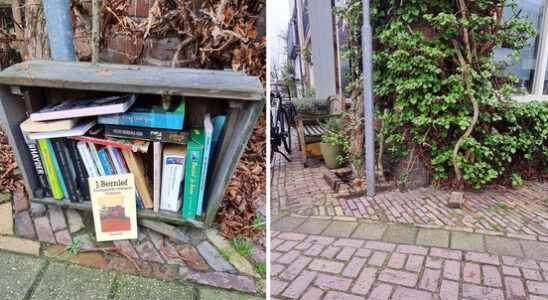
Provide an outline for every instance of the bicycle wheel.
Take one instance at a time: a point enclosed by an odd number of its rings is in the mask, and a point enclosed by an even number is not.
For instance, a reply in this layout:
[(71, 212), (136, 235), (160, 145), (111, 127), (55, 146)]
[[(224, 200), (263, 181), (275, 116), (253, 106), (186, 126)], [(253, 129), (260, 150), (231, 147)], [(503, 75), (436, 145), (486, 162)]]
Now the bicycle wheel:
[(289, 118), (287, 110), (283, 110), (281, 114), (282, 118), (282, 126), (281, 126), (283, 137), (282, 141), (285, 149), (288, 154), (291, 154), (291, 126), (289, 122)]

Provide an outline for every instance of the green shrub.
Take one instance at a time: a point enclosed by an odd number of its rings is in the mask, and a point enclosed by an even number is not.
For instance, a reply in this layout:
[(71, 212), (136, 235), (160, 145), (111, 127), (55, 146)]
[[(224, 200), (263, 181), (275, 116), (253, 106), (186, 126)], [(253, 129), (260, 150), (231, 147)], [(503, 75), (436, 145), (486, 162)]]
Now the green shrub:
[[(437, 183), (455, 182), (455, 172), (453, 162), (453, 152), (456, 144), (470, 126), (473, 113), (472, 98), (477, 101), (479, 108), (479, 118), (470, 135), (464, 139), (455, 156), (457, 167), (462, 173), (462, 184), (477, 188), (495, 182), (518, 183), (518, 177), (531, 171), (544, 172), (548, 158), (548, 103), (537, 103), (521, 104), (511, 100), (511, 95), (523, 92), (515, 88), (516, 78), (505, 71), (536, 33), (529, 21), (520, 13), (515, 1), (506, 1), (506, 8), (514, 11), (510, 19), (497, 19), (494, 13), (502, 9), (501, 1), (489, 0), (465, 1), (467, 15), (463, 18), (457, 1), (436, 0), (432, 1), (372, 1), (375, 52), (374, 57), (374, 88), (377, 110), (385, 112), (383, 116), (386, 147), (394, 159), (407, 154), (409, 145), (417, 145), (421, 159), (431, 168)], [(361, 0), (350, 0), (338, 13), (350, 23), (350, 40), (359, 40), (361, 21)], [(503, 61), (495, 61), (493, 51), (501, 47), (513, 50), (512, 54)], [(353, 65), (360, 65), (361, 50), (349, 49), (344, 54), (353, 61)], [(468, 32), (469, 44), (463, 36), (464, 31)]]

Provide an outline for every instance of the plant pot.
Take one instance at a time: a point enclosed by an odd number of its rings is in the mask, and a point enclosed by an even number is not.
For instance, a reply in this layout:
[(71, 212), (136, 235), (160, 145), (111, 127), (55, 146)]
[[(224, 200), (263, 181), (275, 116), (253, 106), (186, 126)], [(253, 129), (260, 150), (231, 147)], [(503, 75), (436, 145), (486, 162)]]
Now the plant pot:
[(337, 162), (337, 157), (342, 154), (342, 150), (340, 145), (336, 145), (336, 146), (330, 144), (324, 143), (320, 143), (320, 149), (326, 165), (329, 169), (335, 169), (340, 168), (340, 165), (338, 161)]

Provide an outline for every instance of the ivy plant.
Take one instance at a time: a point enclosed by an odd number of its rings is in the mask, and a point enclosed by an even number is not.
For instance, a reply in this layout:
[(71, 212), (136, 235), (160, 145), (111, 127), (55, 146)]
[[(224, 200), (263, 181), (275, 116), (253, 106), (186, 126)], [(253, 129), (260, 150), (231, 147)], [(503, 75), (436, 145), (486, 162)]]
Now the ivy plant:
[[(548, 158), (548, 104), (536, 102), (523, 104), (512, 101), (512, 95), (525, 92), (516, 87), (517, 78), (506, 71), (509, 66), (518, 62), (520, 52), (538, 34), (515, 1), (495, 0), (460, 0), (452, 1), (394, 0), (384, 1), (376, 0), (371, 3), (372, 20), (374, 31), (374, 86), (377, 114), (382, 111), (384, 125), (382, 129), (386, 147), (394, 158), (406, 156), (411, 145), (417, 149), (422, 161), (431, 168), (436, 182), (478, 188), (495, 182), (520, 183), (522, 176), (545, 173)], [(342, 56), (349, 59), (353, 67), (347, 75), (356, 82), (365, 74), (361, 74), (361, 44), (362, 1), (351, 0), (335, 12), (348, 24), (349, 42)], [(510, 49), (511, 54), (503, 60), (495, 60), (494, 51), (500, 48)]]

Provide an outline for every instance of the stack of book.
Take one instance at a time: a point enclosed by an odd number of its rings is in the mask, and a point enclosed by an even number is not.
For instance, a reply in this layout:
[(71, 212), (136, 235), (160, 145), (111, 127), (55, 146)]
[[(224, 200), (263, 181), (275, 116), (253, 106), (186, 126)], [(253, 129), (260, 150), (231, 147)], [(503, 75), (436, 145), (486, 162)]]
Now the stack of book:
[[(204, 198), (209, 166), (215, 143), (224, 123), (224, 115), (211, 118), (209, 114), (205, 114), (203, 127), (184, 131), (185, 111), (185, 100), (181, 97), (165, 97), (125, 95), (94, 99), (65, 101), (59, 104), (49, 105), (34, 113), (20, 126), (32, 157), (40, 186), (34, 193), (39, 197), (52, 197), (56, 199), (68, 199), (72, 202), (90, 201), (88, 178), (132, 173), (135, 179), (137, 208), (171, 211), (181, 213), (184, 219), (195, 219), (203, 214)], [(152, 151), (148, 150), (153, 143)]]

